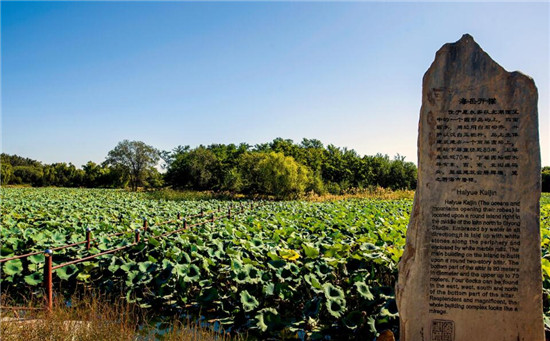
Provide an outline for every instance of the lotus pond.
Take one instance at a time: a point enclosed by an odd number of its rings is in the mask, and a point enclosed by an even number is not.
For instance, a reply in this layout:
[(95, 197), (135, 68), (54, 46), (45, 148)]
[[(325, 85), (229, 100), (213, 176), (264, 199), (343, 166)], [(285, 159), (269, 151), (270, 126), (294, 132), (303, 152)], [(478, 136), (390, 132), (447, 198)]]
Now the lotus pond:
[[(250, 203), (212, 200), (192, 201), (151, 200), (145, 194), (103, 189), (2, 188), (2, 217), (1, 256), (6, 257), (83, 241), (88, 227), (96, 239), (89, 251), (82, 245), (55, 251), (53, 255), (54, 265), (133, 243), (133, 230), (141, 227), (145, 217), (150, 227), (138, 244), (118, 253), (105, 255), (93, 260), (56, 269), (54, 275), (54, 289), (57, 295), (67, 295), (87, 287), (114, 294), (122, 294), (130, 301), (163, 316), (184, 315), (207, 321), (234, 332), (245, 332), (253, 338), (343, 339), (359, 337), (368, 341), (385, 329), (398, 330), (398, 318), (393, 289), (397, 276), (397, 264), (405, 243), (405, 234), (412, 203), (411, 199), (390, 201), (359, 199), (320, 203), (295, 201), (271, 202), (249, 209)], [(44, 256), (40, 254), (31, 257), (5, 262), (2, 268), (2, 292), (14, 297), (43, 295), (42, 284)], [(542, 252), (545, 295), (545, 314), (550, 317), (548, 299), (550, 292), (550, 196), (544, 195), (541, 201)], [(147, 238), (181, 228), (182, 221), (160, 224), (179, 215), (190, 216), (205, 210), (207, 216), (188, 219), (189, 224), (206, 219), (210, 213), (222, 216), (231, 206), (236, 213), (243, 203), (245, 211), (159, 239)], [(115, 232), (127, 232), (119, 236), (106, 236)]]

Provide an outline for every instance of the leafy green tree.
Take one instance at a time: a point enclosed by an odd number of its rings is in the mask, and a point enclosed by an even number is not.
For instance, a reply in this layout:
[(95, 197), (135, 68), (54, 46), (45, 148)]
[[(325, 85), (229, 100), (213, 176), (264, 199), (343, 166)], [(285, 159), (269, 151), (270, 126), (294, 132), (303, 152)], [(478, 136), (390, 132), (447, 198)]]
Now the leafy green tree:
[(53, 164), (44, 166), (44, 170), (41, 185), (44, 186), (72, 187), (78, 187), (83, 185), (83, 182), (85, 173), (82, 169), (78, 169), (71, 163), (55, 163)]
[(82, 185), (91, 188), (114, 188), (125, 187), (127, 180), (124, 175), (124, 171), (118, 167), (110, 167), (105, 164), (97, 164), (89, 160), (85, 165), (82, 166), (83, 173)]
[(84, 171), (84, 177), (83, 181), (85, 186), (90, 188), (95, 187), (100, 187), (98, 183), (102, 175), (103, 167), (102, 167), (91, 161), (88, 161), (85, 165), (81, 166)]
[(218, 160), (213, 152), (203, 146), (200, 146), (192, 150), (182, 150), (175, 154), (165, 177), (168, 183), (180, 188), (188, 188), (200, 190), (212, 189), (212, 187), (216, 182), (215, 175), (218, 164)]
[(131, 189), (136, 191), (139, 186), (146, 184), (146, 178), (153, 170), (160, 158), (159, 151), (141, 141), (133, 141), (123, 140), (112, 150), (109, 152), (105, 162), (109, 165), (115, 167), (120, 167), (128, 177)]
[(263, 152), (259, 152), (247, 152), (241, 155), (238, 160), (238, 173), (240, 177), (241, 183), (241, 189), (243, 193), (261, 193), (262, 189), (261, 187), (262, 179), (259, 166), (260, 162), (264, 159), (267, 153)]
[(10, 163), (1, 162), (0, 165), (0, 184), (3, 185), (10, 184), (13, 180), (13, 168)]
[(243, 177), (237, 168), (230, 168), (224, 175), (222, 186), (222, 189), (225, 190), (232, 192), (241, 192), (243, 188)]
[(1, 179), (3, 185), (10, 184), (30, 184), (34, 186), (40, 186), (42, 181), (43, 171), (43, 165), (38, 161), (16, 155), (10, 155), (3, 153), (0, 156), (1, 173), (2, 181)]
[(152, 188), (156, 188), (156, 189), (160, 188), (164, 185), (164, 181), (162, 175), (157, 169), (153, 168), (152, 168), (147, 171), (145, 178), (144, 185), (147, 187)]
[(179, 147), (170, 153), (166, 153), (169, 167), (165, 177), (166, 183), (175, 187), (198, 189), (223, 190), (247, 193), (264, 193), (273, 191), (267, 189), (258, 166), (270, 153), (277, 153), (292, 158), (297, 163), (307, 169), (309, 180), (304, 191), (313, 191), (322, 195), (326, 190), (337, 195), (350, 190), (379, 186), (395, 189), (411, 189), (416, 187), (416, 166), (398, 155), (392, 161), (387, 155), (361, 156), (353, 149), (341, 148), (331, 145), (324, 147), (320, 140), (312, 139), (303, 139), (299, 145), (288, 139), (276, 138), (271, 142), (256, 145), (252, 148), (247, 144), (235, 145), (213, 144), (206, 147), (200, 146), (192, 150), (188, 147)]
[(322, 166), (321, 172), (322, 178), (327, 186), (328, 191), (334, 194), (338, 194), (349, 187), (353, 181), (353, 173), (349, 166), (350, 160), (354, 155), (346, 149), (341, 149), (333, 145), (328, 145), (325, 151), (325, 161)]
[(102, 170), (103, 168), (103, 173), (99, 181), (97, 186), (101, 187), (114, 188), (123, 188), (128, 187), (129, 181), (129, 177), (125, 169), (121, 166), (110, 166), (105, 162), (101, 164)]
[(42, 186), (43, 169), (38, 167), (32, 166), (17, 166), (13, 168), (14, 184), (30, 184), (33, 186)]
[(392, 179), (390, 173), (390, 166), (391, 162), (388, 155), (383, 155), (379, 153), (374, 156), (371, 163), (373, 173), (374, 177), (371, 185), (387, 188), (391, 185)]
[(257, 168), (259, 180), (259, 186), (262, 192), (284, 198), (294, 198), (303, 194), (311, 182), (311, 174), (308, 168), (298, 163), (291, 156), (285, 156), (283, 153), (271, 152), (266, 154), (262, 154), (262, 158), (258, 164)]
[(231, 144), (226, 145), (222, 144), (212, 144), (206, 148), (215, 155), (216, 163), (211, 168), (213, 179), (212, 184), (212, 188), (218, 190), (239, 191), (241, 180), (237, 170), (238, 160), (239, 156), (246, 152), (249, 148), (249, 146), (245, 144), (241, 144), (238, 146)]
[(12, 167), (19, 166), (31, 166), (39, 168), (43, 165), (38, 161), (27, 158), (21, 157), (17, 155), (10, 155), (3, 153), (0, 156), (2, 164), (3, 163), (8, 163), (12, 165)]
[(304, 138), (299, 146), (302, 151), (300, 157), (298, 158), (294, 156), (295, 159), (301, 163), (307, 166), (314, 172), (320, 175), (322, 170), (322, 166), (326, 159), (324, 151), (324, 147), (321, 141), (316, 139), (308, 139)]

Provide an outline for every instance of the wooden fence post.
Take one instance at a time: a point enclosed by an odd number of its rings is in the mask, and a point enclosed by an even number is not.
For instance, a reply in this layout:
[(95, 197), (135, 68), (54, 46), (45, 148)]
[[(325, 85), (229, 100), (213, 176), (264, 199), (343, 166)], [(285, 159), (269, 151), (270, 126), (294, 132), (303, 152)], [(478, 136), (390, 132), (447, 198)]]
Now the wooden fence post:
[(46, 294), (46, 310), (51, 311), (53, 307), (53, 297), (52, 288), (53, 286), (52, 281), (53, 251), (49, 249), (44, 251), (45, 258), (44, 273), (44, 283)]
[(86, 228), (86, 250), (88, 250), (90, 249), (91, 239), (91, 230), (88, 226), (88, 228)]

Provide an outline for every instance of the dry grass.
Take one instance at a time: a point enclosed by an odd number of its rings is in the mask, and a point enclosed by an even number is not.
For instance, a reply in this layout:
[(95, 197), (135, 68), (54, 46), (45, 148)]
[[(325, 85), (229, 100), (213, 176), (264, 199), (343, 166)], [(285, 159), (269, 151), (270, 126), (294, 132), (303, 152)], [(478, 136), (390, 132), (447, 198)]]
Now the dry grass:
[[(332, 194), (327, 194), (319, 195), (312, 192), (298, 199), (315, 202), (335, 201), (350, 199), (368, 199), (389, 200), (414, 199), (414, 190), (393, 190), (380, 187), (371, 187), (366, 189), (352, 189), (343, 194), (336, 195)], [(164, 189), (155, 191), (147, 192), (148, 198), (159, 200), (173, 200), (177, 201), (182, 200), (208, 200), (212, 199), (225, 200), (275, 200), (275, 197), (266, 195), (249, 195), (237, 194), (226, 192), (222, 192), (218, 193), (210, 191), (195, 191), (189, 190), (181, 191), (169, 189)]]
[[(72, 298), (70, 307), (62, 300), (55, 301), (52, 311), (36, 310), (23, 310), (1, 309), (0, 324), (0, 340), (5, 341), (33, 341), (56, 340), (99, 341), (149, 340), (190, 341), (224, 341), (235, 340), (230, 335), (217, 333), (207, 328), (200, 327), (188, 321), (173, 320), (165, 334), (160, 337), (152, 327), (143, 328), (147, 325), (147, 317), (143, 310), (125, 303), (122, 299), (112, 302), (102, 295), (87, 295), (84, 299)], [(27, 301), (25, 307), (40, 307), (43, 302)], [(12, 306), (14, 303), (2, 296), (2, 306)]]
[(327, 194), (321, 196), (313, 193), (305, 197), (305, 200), (310, 201), (317, 202), (334, 201), (352, 199), (365, 199), (386, 200), (390, 200), (413, 199), (415, 191), (413, 190), (393, 190), (380, 187), (371, 187), (373, 188), (361, 189), (353, 189), (344, 194), (339, 195)]
[[(2, 309), (2, 321), (0, 327), (0, 334), (3, 340), (25, 341), (38, 340), (132, 340), (136, 329), (137, 314), (129, 305), (121, 303), (117, 304), (106, 303), (103, 298), (97, 295), (92, 295), (84, 300), (73, 300), (70, 307), (64, 302), (60, 300), (55, 301), (51, 312), (41, 310), (19, 311)], [(40, 302), (27, 302), (26, 306), (40, 306)], [(3, 302), (3, 306), (10, 305)]]
[(162, 340), (169, 341), (187, 341), (212, 340), (221, 341), (242, 340), (247, 339), (243, 337), (232, 337), (229, 333), (217, 334), (210, 330), (193, 324), (190, 322), (183, 322), (178, 320), (171, 323), (171, 329), (168, 334), (163, 335)]
[(197, 201), (202, 200), (210, 200), (214, 199), (219, 200), (234, 200), (253, 199), (258, 196), (248, 196), (241, 194), (226, 192), (203, 191), (187, 190), (160, 189), (162, 190), (157, 190), (146, 192), (147, 197), (151, 199), (158, 200), (183, 201), (188, 201), (193, 200)]

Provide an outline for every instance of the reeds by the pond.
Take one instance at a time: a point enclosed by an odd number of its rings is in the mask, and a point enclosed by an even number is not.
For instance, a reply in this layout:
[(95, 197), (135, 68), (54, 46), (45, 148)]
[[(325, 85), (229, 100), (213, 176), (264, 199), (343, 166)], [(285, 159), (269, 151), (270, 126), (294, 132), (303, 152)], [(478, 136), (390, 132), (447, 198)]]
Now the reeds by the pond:
[[(3, 308), (0, 313), (0, 341), (35, 341), (56, 340), (99, 341), (149, 340), (188, 341), (227, 341), (236, 339), (228, 334), (216, 332), (208, 328), (202, 327), (188, 320), (173, 319), (160, 334), (153, 324), (149, 324), (147, 313), (143, 310), (127, 303), (121, 299), (113, 301), (101, 295), (86, 295), (67, 301), (63, 299), (55, 299), (52, 311), (29, 308), (39, 308), (44, 304), (39, 300), (29, 300), (23, 304), (26, 309), (19, 309)], [(15, 306), (14, 301), (2, 296), (2, 307)], [(21, 302), (17, 306), (22, 307)]]

